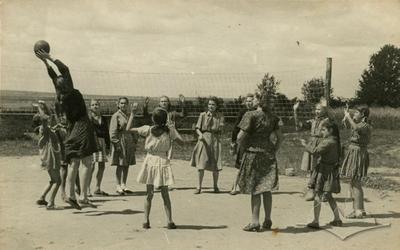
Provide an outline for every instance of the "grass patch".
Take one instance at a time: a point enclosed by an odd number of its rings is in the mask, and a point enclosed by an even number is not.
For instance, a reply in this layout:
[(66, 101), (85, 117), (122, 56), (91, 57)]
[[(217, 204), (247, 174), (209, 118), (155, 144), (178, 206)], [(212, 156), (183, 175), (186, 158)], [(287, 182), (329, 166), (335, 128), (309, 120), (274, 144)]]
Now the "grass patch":
[[(372, 134), (371, 144), (369, 145), (370, 159), (370, 168), (375, 168), (386, 167), (396, 169), (400, 168), (400, 131), (375, 129)], [(303, 151), (299, 141), (300, 138), (308, 139), (308, 132), (300, 132), (296, 133), (284, 133), (285, 139), (277, 156), (280, 173), (284, 173), (286, 168), (294, 168), (296, 175), (303, 176), (306, 174), (300, 169), (300, 165)], [(3, 140), (0, 144), (0, 156), (17, 156), (38, 155), (37, 143), (29, 139), (18, 139), (16, 140)], [(388, 190), (393, 190), (400, 191), (400, 183), (389, 178), (398, 175), (397, 171), (393, 173), (376, 173), (370, 174), (366, 182), (366, 186), (377, 189)], [(222, 140), (222, 153), (223, 165), (226, 167), (234, 167), (235, 161), (234, 157), (229, 154), (230, 138), (229, 132), (226, 132)], [(189, 161), (196, 142), (192, 142), (183, 146), (174, 143), (174, 159), (179, 159)], [(144, 149), (144, 140), (140, 139), (137, 149), (137, 156), (142, 156), (145, 154)], [(350, 134), (350, 130), (342, 130), (341, 134), (342, 138), (342, 143), (346, 143)], [(193, 135), (182, 135), (193, 140)]]

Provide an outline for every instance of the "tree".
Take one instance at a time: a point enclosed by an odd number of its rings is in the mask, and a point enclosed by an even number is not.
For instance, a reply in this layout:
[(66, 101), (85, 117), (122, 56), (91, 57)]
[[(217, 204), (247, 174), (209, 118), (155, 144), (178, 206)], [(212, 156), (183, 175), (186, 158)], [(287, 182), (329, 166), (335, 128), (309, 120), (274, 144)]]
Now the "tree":
[[(321, 97), (324, 97), (325, 87), (324, 88), (325, 84), (324, 81), (322, 77), (319, 78), (312, 78), (312, 79), (305, 82), (302, 87), (301, 90), (302, 93), (305, 101), (311, 103), (315, 104), (321, 101)], [(332, 94), (332, 89), (331, 92)]]
[(394, 107), (400, 107), (400, 48), (396, 47), (393, 45), (385, 45), (376, 53), (371, 56), (368, 69), (364, 70), (359, 81), (359, 89), (356, 93), (356, 97), (360, 103), (365, 103), (369, 105), (389, 106)]
[(258, 90), (264, 97), (264, 95), (268, 98), (271, 103), (273, 103), (277, 96), (277, 90), (280, 83), (280, 81), (276, 80), (274, 76), (268, 73), (266, 74), (265, 74), (260, 84), (257, 85)]

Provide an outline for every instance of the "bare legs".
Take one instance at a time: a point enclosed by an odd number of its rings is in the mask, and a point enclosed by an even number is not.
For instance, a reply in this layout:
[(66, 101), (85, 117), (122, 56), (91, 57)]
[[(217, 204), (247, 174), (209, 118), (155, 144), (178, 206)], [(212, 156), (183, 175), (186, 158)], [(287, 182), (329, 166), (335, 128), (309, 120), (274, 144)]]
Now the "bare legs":
[(357, 217), (361, 217), (365, 214), (364, 201), (364, 193), (362, 188), (362, 184), (360, 180), (352, 180), (350, 183), (350, 189), (351, 195), (353, 199), (353, 213), (348, 216), (350, 218)]
[(128, 189), (126, 189), (126, 184), (129, 171), (129, 165), (127, 166), (123, 166), (117, 165), (116, 168), (116, 177), (117, 189), (117, 193), (121, 194)]
[[(195, 193), (195, 194), (199, 194), (201, 192), (203, 179), (204, 177), (204, 169), (198, 169), (198, 184), (197, 189)], [(219, 171), (213, 171), (213, 182), (214, 192), (219, 192), (218, 183), (219, 175)]]
[[(147, 193), (147, 195), (145, 199), (144, 206), (145, 214), (144, 212), (145, 218), (145, 222), (142, 226), (147, 229), (150, 228), (150, 222), (149, 217), (151, 209), (153, 196), (154, 196), (154, 185), (146, 185)], [(171, 228), (171, 225), (175, 226), (172, 219), (172, 213), (171, 202), (170, 200), (168, 186), (162, 186), (161, 189), (161, 195), (164, 203), (164, 207), (166, 214), (168, 226), (169, 229), (173, 229), (175, 228)]]
[[(103, 162), (97, 162), (98, 168), (96, 176), (96, 184), (95, 193), (100, 193), (101, 191), (101, 185), (104, 173), (105, 167), (105, 163)], [(89, 190), (90, 188), (90, 184), (94, 173), (95, 167), (96, 162), (93, 162), (92, 165), (92, 172), (89, 178)]]

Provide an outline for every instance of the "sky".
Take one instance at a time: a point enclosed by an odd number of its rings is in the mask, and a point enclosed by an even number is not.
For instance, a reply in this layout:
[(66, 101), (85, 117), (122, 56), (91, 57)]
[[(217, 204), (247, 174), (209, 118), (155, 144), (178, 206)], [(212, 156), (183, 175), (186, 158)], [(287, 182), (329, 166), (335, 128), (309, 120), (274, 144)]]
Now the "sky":
[(301, 87), (304, 82), (314, 77), (325, 77), (326, 57), (332, 57), (332, 87), (336, 96), (353, 97), (363, 70), (367, 68), (370, 56), (386, 44), (400, 45), (400, 0), (304, 1), (276, 1), (212, 0), (194, 1), (170, 0), (166, 1), (144, 0), (137, 1), (119, 0), (73, 0), (69, 1), (55, 0), (3, 0), (1, 6), (1, 89), (18, 90), (54, 91), (42, 62), (34, 56), (33, 45), (38, 39), (50, 42), (52, 56), (61, 60), (70, 67), (75, 86), (85, 94), (152, 96), (168, 95), (174, 97), (183, 94), (187, 96), (214, 95), (225, 97), (235, 97), (253, 91), (265, 73), (273, 74), (280, 82), (279, 91), (290, 97), (301, 96)]

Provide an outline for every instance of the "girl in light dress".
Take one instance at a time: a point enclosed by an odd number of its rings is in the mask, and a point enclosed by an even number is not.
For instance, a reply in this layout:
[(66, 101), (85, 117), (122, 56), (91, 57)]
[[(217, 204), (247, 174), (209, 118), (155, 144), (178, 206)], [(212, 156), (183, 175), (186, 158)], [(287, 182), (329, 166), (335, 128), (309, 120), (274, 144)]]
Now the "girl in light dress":
[[(61, 183), (60, 171), (61, 159), (61, 145), (59, 139), (56, 134), (56, 130), (58, 129), (58, 125), (56, 123), (55, 115), (51, 112), (47, 105), (43, 101), (39, 101), (39, 104), (37, 104), (38, 110), (38, 114), (34, 116), (34, 121), (41, 124), (35, 129), (39, 135), (39, 139), (38, 143), (41, 160), (41, 165), (43, 169), (47, 170), (50, 178), (49, 182), (46, 186), (40, 198), (37, 202), (38, 205), (46, 205), (48, 210), (56, 209), (55, 202), (55, 198)], [(47, 195), (50, 191), (50, 198), (48, 203), (45, 199)]]
[(144, 162), (137, 178), (137, 181), (142, 184), (146, 184), (147, 195), (144, 203), (145, 217), (145, 221), (143, 224), (143, 228), (148, 229), (150, 228), (150, 222), (149, 218), (154, 192), (154, 188), (160, 188), (166, 214), (167, 218), (167, 229), (175, 229), (176, 227), (175, 223), (173, 222), (171, 204), (168, 187), (169, 186), (174, 184), (174, 178), (170, 164), (169, 152), (173, 141), (184, 142), (172, 125), (167, 125), (168, 112), (161, 108), (156, 108), (153, 112), (152, 117), (153, 123), (152, 127), (147, 125), (136, 128), (130, 128), (132, 124), (135, 110), (133, 108), (126, 127), (127, 131), (138, 133), (140, 136), (145, 137), (145, 149), (147, 153)]

